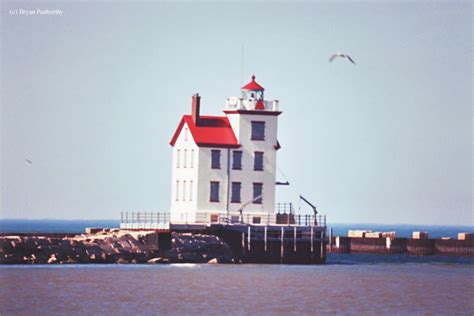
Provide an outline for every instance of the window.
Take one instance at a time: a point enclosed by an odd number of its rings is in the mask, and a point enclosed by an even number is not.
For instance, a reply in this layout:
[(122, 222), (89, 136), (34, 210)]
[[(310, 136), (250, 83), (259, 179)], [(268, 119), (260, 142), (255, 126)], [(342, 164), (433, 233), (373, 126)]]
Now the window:
[(178, 148), (177, 153), (177, 158), (176, 156), (177, 166), (175, 167), (180, 168), (180, 151)]
[(184, 139), (186, 142), (188, 139), (188, 128), (185, 128)]
[(241, 201), (241, 182), (232, 182), (231, 193), (231, 203), (240, 203)]
[(179, 182), (177, 179), (176, 183), (175, 194), (175, 200), (178, 201), (179, 199)]
[(263, 170), (263, 152), (255, 152), (254, 155), (254, 170), (261, 171)]
[(261, 204), (262, 202), (262, 196), (263, 184), (261, 183), (253, 183), (253, 198), (256, 199), (252, 202), (255, 204)]
[(221, 151), (219, 150), (211, 150), (211, 159), (212, 157), (211, 164), (211, 168), (214, 169), (220, 169), (220, 155)]
[(210, 184), (210, 201), (213, 202), (219, 202), (219, 182), (213, 181), (211, 181)]
[(183, 185), (182, 200), (185, 201), (186, 199), (186, 181), (183, 181)]
[(261, 121), (252, 121), (251, 124), (251, 140), (264, 140), (265, 138), (265, 122)]
[(191, 179), (189, 187), (189, 201), (192, 201), (193, 193), (193, 182)]
[(242, 168), (242, 151), (233, 151), (233, 158), (232, 169), (235, 170), (241, 170)]
[(254, 215), (252, 222), (254, 224), (260, 224), (261, 222), (261, 217), (255, 217)]
[(183, 161), (183, 167), (186, 168), (187, 166), (187, 149), (184, 149), (184, 153), (182, 154), (184, 154)]
[(193, 168), (194, 162), (194, 149), (191, 150), (190, 163), (190, 168)]

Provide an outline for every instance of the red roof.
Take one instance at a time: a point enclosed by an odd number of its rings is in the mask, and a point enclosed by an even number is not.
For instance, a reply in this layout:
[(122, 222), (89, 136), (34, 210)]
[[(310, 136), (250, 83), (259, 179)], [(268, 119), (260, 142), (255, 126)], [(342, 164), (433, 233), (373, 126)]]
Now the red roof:
[(260, 110), (265, 110), (265, 106), (263, 101), (262, 100), (258, 100), (256, 104), (255, 109)]
[(252, 76), (252, 81), (247, 84), (241, 88), (243, 89), (241, 90), (261, 91), (262, 91), (265, 89), (255, 81), (255, 75)]
[(194, 123), (191, 115), (184, 115), (181, 120), (170, 142), (170, 146), (174, 146), (177, 139), (185, 123), (188, 125), (192, 136), (197, 146), (202, 147), (233, 147), (235, 148), (240, 147), (227, 117), (209, 116), (200, 116), (199, 124), (197, 127)]

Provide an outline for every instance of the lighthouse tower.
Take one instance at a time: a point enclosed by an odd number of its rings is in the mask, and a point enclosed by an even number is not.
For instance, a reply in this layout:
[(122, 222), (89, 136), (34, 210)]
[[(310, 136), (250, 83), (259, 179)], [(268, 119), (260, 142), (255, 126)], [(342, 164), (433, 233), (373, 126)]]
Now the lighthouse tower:
[(251, 81), (242, 87), (241, 96), (228, 98), (224, 110), (225, 116), (205, 116), (200, 113), (200, 96), (196, 94), (192, 99), (192, 114), (183, 116), (170, 143), (173, 148), (172, 178), (171, 185), (172, 192), (170, 214), (172, 223), (209, 223), (221, 221), (222, 218), (237, 218), (241, 221), (257, 224), (274, 212), (275, 195), (276, 152), (280, 147), (277, 138), (277, 118), (281, 113), (278, 108), (278, 100), (268, 101), (264, 99), (264, 88), (255, 81), (253, 75)]

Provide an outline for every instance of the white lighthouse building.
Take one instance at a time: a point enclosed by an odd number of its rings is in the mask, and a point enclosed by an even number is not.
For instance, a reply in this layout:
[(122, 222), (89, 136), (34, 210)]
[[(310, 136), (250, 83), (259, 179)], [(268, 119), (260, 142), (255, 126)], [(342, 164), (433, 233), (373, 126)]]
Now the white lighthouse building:
[(253, 76), (251, 82), (242, 87), (241, 97), (232, 97), (228, 99), (224, 110), (225, 116), (207, 116), (201, 115), (200, 95), (196, 94), (192, 98), (191, 114), (183, 116), (170, 142), (173, 148), (170, 215), (172, 223), (209, 223), (221, 221), (223, 217), (228, 220), (248, 222), (258, 224), (274, 213), (275, 197), (276, 151), (280, 148), (277, 138), (277, 120), (281, 112), (278, 108), (278, 101), (265, 101), (264, 96), (264, 88), (258, 84)]

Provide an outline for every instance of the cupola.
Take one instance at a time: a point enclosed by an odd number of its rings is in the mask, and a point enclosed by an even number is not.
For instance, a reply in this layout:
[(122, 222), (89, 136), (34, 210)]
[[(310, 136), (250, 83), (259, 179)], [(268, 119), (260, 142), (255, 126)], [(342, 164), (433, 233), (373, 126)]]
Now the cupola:
[(227, 99), (226, 108), (227, 111), (236, 110), (259, 111), (269, 111), (278, 112), (278, 100), (268, 101), (264, 100), (264, 88), (260, 84), (256, 82), (255, 75), (253, 75), (250, 82), (245, 85), (241, 88), (241, 97), (231, 97)]
[(247, 84), (242, 87), (242, 98), (250, 101), (256, 100), (259, 101), (263, 101), (264, 99), (264, 91), (265, 89), (259, 84), (255, 81), (255, 76), (254, 74), (251, 78), (252, 80)]

